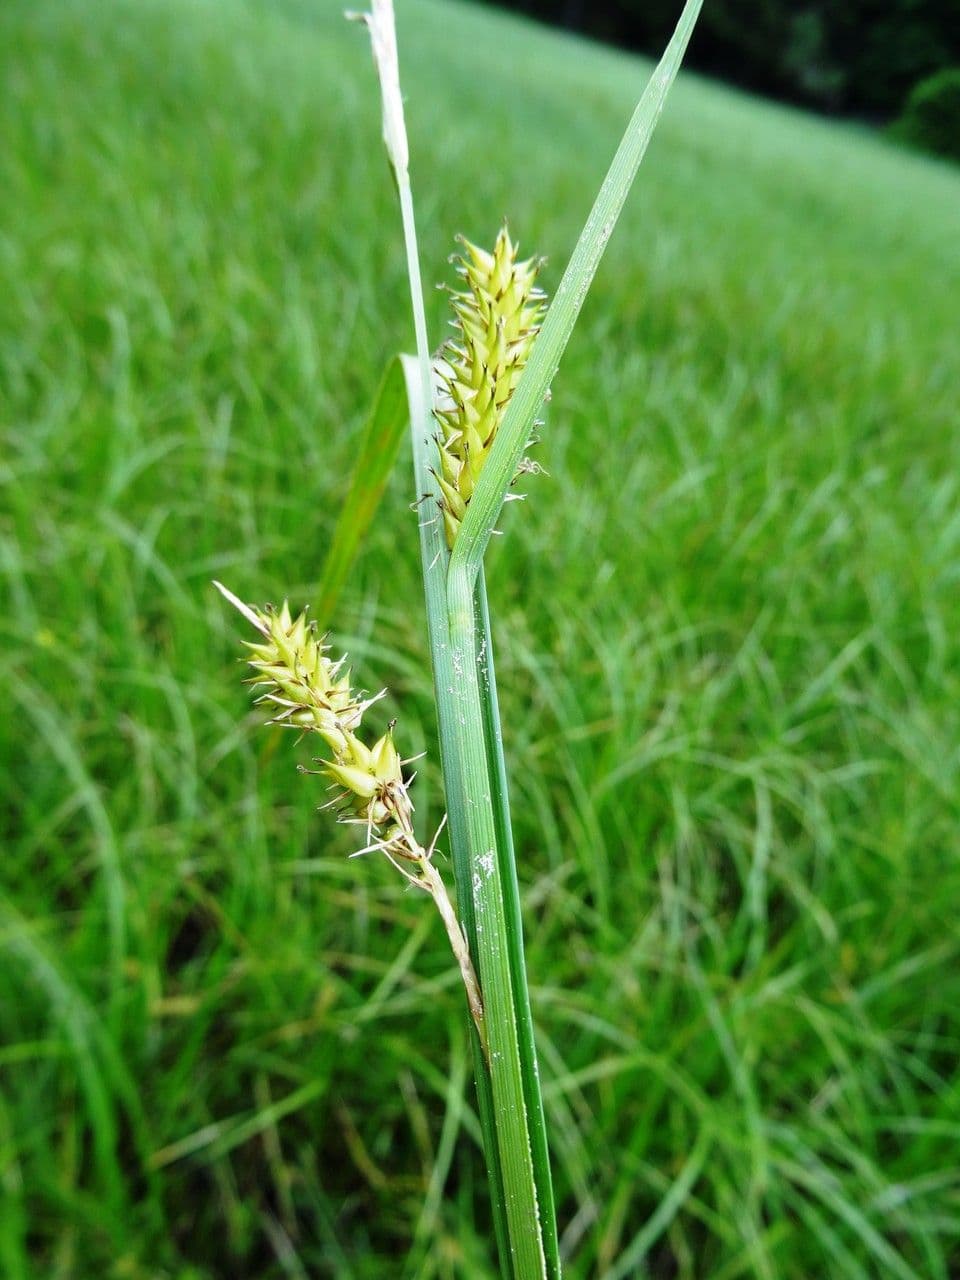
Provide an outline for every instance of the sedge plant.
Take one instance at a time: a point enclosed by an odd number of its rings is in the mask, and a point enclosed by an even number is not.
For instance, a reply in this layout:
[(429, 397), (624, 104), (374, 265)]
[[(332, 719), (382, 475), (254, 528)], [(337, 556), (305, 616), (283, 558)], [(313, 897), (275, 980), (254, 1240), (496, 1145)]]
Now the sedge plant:
[(457, 909), (434, 863), (438, 831), (426, 844), (416, 832), (405, 764), (394, 744), (393, 721), (375, 741), (366, 732), (366, 713), (378, 699), (358, 696), (342, 661), (332, 661), (315, 624), (287, 608), (258, 610), (216, 584), (258, 633), (247, 654), (260, 699), (270, 708), (272, 722), (294, 728), (322, 744), (316, 770), (332, 788), (328, 805), (363, 832), (357, 853), (380, 853), (408, 882), (429, 893), (441, 915), (463, 983), (473, 1036), (475, 1081), (501, 1276), (508, 1280), (556, 1280), (561, 1268), (550, 1164), (523, 950), (523, 936), (483, 556), (519, 477), (540, 468), (527, 457), (553, 377), (679, 67), (703, 0), (687, 0), (670, 44), (637, 104), (550, 306), (538, 285), (539, 258), (522, 259), (505, 226), (489, 250), (461, 239), (460, 287), (452, 292), (455, 336), (434, 356), (427, 336), (392, 0), (373, 0), (370, 14), (357, 15), (369, 32), (381, 90), (384, 144), (399, 196), (417, 352), (390, 362), (371, 419), (364, 455), (322, 576), (321, 613), (326, 623), (363, 527), (370, 518), (399, 438), (397, 424), (409, 421), (421, 558)]

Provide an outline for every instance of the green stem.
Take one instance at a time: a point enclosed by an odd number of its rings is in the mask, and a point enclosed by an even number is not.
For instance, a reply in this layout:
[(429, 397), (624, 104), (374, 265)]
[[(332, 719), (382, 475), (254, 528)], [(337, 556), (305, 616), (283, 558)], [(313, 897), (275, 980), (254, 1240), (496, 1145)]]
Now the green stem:
[[(478, 943), (467, 851), (470, 847), (466, 817), (469, 805), (456, 744), (458, 716), (448, 692), (457, 686), (450, 637), (444, 610), (444, 579), (447, 557), (445, 544), (431, 536), (431, 521), (436, 510), (427, 455), (432, 435), (432, 380), (412, 198), (406, 172), (398, 182), (418, 352), (418, 396), (411, 396), (408, 376), (408, 399), (411, 405), (411, 429), (414, 439), (415, 479), (421, 504), (421, 558), (427, 602), (427, 615), (439, 726), (439, 735), (458, 902), (471, 955), (477, 965)], [(509, 1203), (500, 1139), (500, 1110), (490, 1067), (492, 1050), (483, 974), (479, 974), (486, 1030), (485, 1043), (471, 1021), (478, 1102), (487, 1163), (497, 1247), (505, 1280), (526, 1280), (527, 1273), (514, 1269)], [(430, 592), (431, 579), (440, 590)], [(433, 520), (434, 534), (440, 521)]]
[[(464, 796), (458, 754), (455, 749), (457, 713), (453, 692), (455, 682), (447, 617), (445, 578), (448, 555), (440, 521), (436, 517), (435, 482), (429, 468), (432, 460), (429, 416), (424, 408), (417, 361), (409, 356), (402, 356), (410, 408), (411, 434), (416, 492), (423, 497), (420, 521), (420, 545), (439, 734), (458, 907), (475, 965), (478, 952), (471, 884)], [(491, 1079), (478, 1035), (471, 1021), (477, 1102), (487, 1168), (494, 1226), (502, 1280), (516, 1280), (511, 1256), (497, 1134), (497, 1122)]]
[(522, 915), (509, 805), (509, 794), (502, 739), (492, 637), (484, 573), (482, 567), (475, 588), (475, 618), (480, 637), (479, 671), (489, 775), (493, 785), (492, 797), (509, 945), (522, 1074), (542, 1226), (542, 1236), (551, 1280), (559, 1278), (561, 1269), (551, 1168), (524, 954)]
[[(444, 581), (448, 556), (437, 519), (429, 519), (436, 508), (435, 483), (431, 474), (430, 441), (432, 434), (432, 378), (412, 196), (408, 171), (408, 148), (400, 89), (394, 18), (391, 0), (372, 0), (372, 13), (362, 16), (368, 28), (381, 86), (384, 142), (398, 188), (417, 347), (417, 361), (401, 356), (407, 387), (417, 500), (430, 506), (420, 516), (420, 542), (429, 635), (440, 732), (441, 759), (444, 775), (458, 901), (471, 953), (476, 956), (476, 933), (470, 889), (465, 795), (456, 743), (456, 714), (453, 698), (454, 676), (447, 622)], [(487, 1162), (494, 1224), (503, 1280), (528, 1280), (528, 1276), (514, 1268), (497, 1132), (498, 1117), (490, 1075), (486, 1069), (484, 1051), (475, 1025), (471, 1022), (479, 1113)]]
[(490, 1070), (511, 1251), (518, 1280), (535, 1280), (548, 1275), (525, 1089), (515, 993), (511, 972), (511, 934), (506, 907), (501, 857), (488, 768), (472, 580), (466, 572), (450, 570), (447, 580), (448, 620), (457, 714), (455, 747), (465, 802), (466, 832), (477, 943), (476, 957), (484, 1006), (490, 1057)]

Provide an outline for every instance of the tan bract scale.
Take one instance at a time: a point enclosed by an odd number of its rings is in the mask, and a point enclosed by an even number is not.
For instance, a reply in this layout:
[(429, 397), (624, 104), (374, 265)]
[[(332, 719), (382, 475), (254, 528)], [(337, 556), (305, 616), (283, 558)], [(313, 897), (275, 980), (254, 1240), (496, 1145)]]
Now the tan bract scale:
[(445, 345), (438, 368), (444, 392), (435, 413), (440, 429), (437, 439), (441, 464), (437, 473), (446, 540), (451, 549), (511, 397), (517, 385), (541, 323), (545, 307), (545, 295), (535, 286), (541, 260), (517, 261), (517, 249), (504, 226), (499, 233), (492, 254), (463, 239), (464, 253), (458, 260), (458, 272), (467, 287), (452, 295), (456, 336)]

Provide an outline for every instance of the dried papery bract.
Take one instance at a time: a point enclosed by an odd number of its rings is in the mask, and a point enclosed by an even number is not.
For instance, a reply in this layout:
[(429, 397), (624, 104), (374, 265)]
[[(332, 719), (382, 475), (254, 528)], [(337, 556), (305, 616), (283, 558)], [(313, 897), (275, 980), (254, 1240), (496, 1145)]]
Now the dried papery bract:
[(350, 20), (363, 23), (367, 27), (381, 88), (383, 139), (388, 158), (398, 180), (407, 172), (409, 160), (401, 92), (394, 18), (391, 0), (372, 0), (370, 13), (347, 11), (345, 16)]
[(336, 790), (327, 807), (337, 807), (340, 821), (364, 827), (365, 841), (358, 853), (381, 852), (408, 882), (430, 893), (440, 913), (464, 982), (470, 1011), (484, 1047), (486, 1039), (481, 995), (466, 941), (443, 882), (433, 862), (434, 842), (425, 848), (415, 837), (409, 782), (393, 740), (393, 724), (370, 746), (359, 736), (365, 711), (382, 696), (362, 700), (354, 692), (344, 658), (334, 662), (305, 612), (293, 618), (285, 601), (281, 608), (260, 610), (243, 602), (220, 583), (214, 584), (257, 630), (261, 639), (247, 643), (247, 660), (255, 674), (249, 681), (259, 691), (258, 702), (271, 708), (270, 722), (320, 736), (326, 746), (329, 758), (318, 759), (316, 773), (328, 779)]

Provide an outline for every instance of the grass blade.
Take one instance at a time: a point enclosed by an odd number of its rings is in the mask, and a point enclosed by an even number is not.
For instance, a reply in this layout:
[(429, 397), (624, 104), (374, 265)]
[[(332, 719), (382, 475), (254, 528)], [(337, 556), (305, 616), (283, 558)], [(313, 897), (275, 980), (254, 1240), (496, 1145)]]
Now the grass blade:
[(340, 595), (356, 557), (358, 548), (371, 525), (380, 503), (406, 429), (408, 411), (405, 381), (399, 358), (394, 355), (385, 368), (363, 433), (348, 493), (340, 513), (323, 567), (315, 608), (315, 616), (321, 628), (326, 626), (333, 614)]
[(689, 1196), (705, 1164), (713, 1142), (713, 1135), (707, 1127), (700, 1131), (693, 1149), (668, 1190), (647, 1222), (624, 1251), (608, 1274), (610, 1280), (621, 1280), (630, 1275), (642, 1274), (641, 1269), (650, 1250), (676, 1216)]

